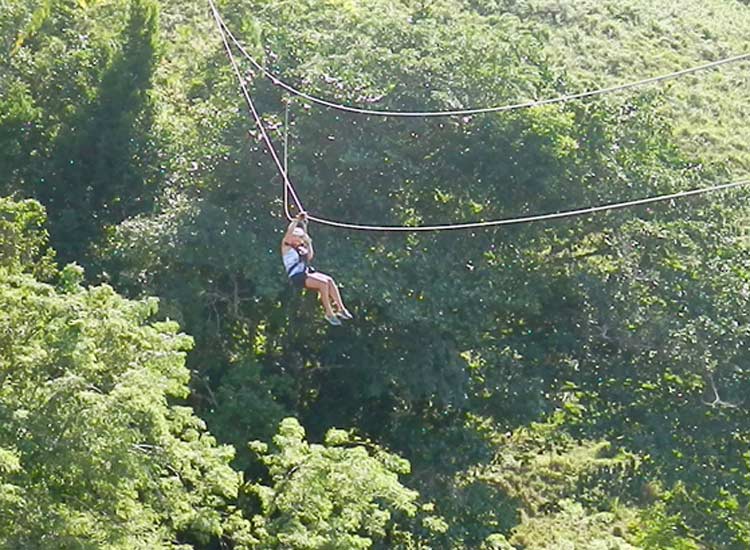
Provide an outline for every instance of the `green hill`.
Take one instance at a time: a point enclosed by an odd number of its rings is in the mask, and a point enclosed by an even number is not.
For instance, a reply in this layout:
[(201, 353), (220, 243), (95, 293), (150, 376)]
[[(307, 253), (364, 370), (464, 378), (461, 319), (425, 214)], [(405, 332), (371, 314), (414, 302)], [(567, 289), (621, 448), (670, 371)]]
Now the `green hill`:
[[(689, 0), (677, 2), (652, 2), (645, 0), (524, 0), (497, 2), (497, 10), (513, 12), (528, 23), (544, 32), (548, 38), (545, 50), (553, 64), (562, 67), (570, 76), (577, 90), (610, 86), (666, 73), (732, 56), (750, 52), (750, 4), (732, 0)], [(687, 151), (718, 165), (726, 161), (728, 168), (741, 172), (750, 172), (750, 152), (747, 146), (750, 136), (750, 63), (743, 62), (673, 81), (664, 86), (665, 102), (662, 113), (674, 122), (676, 136)]]

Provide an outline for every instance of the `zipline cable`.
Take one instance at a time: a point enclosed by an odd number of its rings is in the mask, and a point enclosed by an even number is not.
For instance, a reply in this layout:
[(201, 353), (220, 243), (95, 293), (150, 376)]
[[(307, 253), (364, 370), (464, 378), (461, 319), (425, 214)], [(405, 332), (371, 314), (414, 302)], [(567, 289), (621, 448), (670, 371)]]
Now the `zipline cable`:
[(352, 230), (387, 232), (420, 232), (470, 229), (512, 225), (574, 217), (608, 211), (627, 208), (671, 200), (713, 192), (722, 191), (750, 184), (750, 179), (739, 180), (739, 181), (668, 194), (655, 196), (617, 203), (613, 203), (579, 209), (562, 211), (543, 214), (476, 222), (436, 225), (410, 226), (393, 226), (371, 225), (342, 222), (321, 218), (308, 214), (308, 219), (324, 225)]
[[(264, 140), (278, 170), (282, 177), (285, 188), (287, 188), (296, 206), (299, 211), (304, 211), (302, 204), (293, 186), (288, 178), (287, 173), (278, 156), (271, 140), (266, 131), (261, 118), (252, 100), (244, 80), (232, 52), (231, 47), (223, 30), (220, 16), (213, 0), (208, 0), (216, 22), (218, 26), (227, 55), (237, 77), (239, 84), (247, 105)], [(287, 217), (291, 217), (288, 211), (286, 213)]]
[(285, 101), (285, 107), (284, 130), (285, 128), (284, 137), (284, 172), (288, 174), (288, 149), (289, 127), (289, 103)]
[(368, 109), (331, 101), (319, 97), (305, 92), (280, 79), (263, 66), (246, 50), (242, 44), (234, 35), (217, 12), (218, 19), (223, 29), (240, 51), (253, 65), (257, 69), (276, 85), (294, 95), (316, 104), (338, 110), (364, 115), (395, 117), (434, 117), (465, 116), (486, 113), (496, 113), (560, 103), (617, 92), (674, 79), (737, 62), (750, 59), (750, 53), (742, 54), (721, 59), (716, 61), (666, 74), (619, 85), (552, 98), (491, 107), (457, 109), (453, 110), (423, 111), (409, 111)]
[[(713, 192), (723, 191), (750, 184), (750, 178), (728, 183), (673, 193), (573, 210), (562, 211), (543, 214), (477, 222), (450, 224), (415, 226), (371, 225), (342, 222), (315, 216), (308, 213), (308, 219), (324, 225), (352, 230), (390, 232), (419, 232), (470, 229), (519, 224), (566, 218), (650, 204)], [(219, 28), (228, 57), (238, 78), (243, 95), (269, 151), (283, 179), (285, 187), (291, 195), (299, 211), (304, 210), (292, 183), (289, 179), (284, 166), (279, 159), (272, 142), (268, 136), (233, 55), (218, 13), (212, 0), (208, 0)], [(291, 218), (288, 211), (287, 216)]]
[[(284, 133), (284, 174), (288, 175), (288, 149), (289, 127), (289, 101), (285, 101), (285, 110)], [(289, 187), (285, 184), (283, 187), (283, 199), (284, 213), (290, 221), (292, 218), (289, 207)]]

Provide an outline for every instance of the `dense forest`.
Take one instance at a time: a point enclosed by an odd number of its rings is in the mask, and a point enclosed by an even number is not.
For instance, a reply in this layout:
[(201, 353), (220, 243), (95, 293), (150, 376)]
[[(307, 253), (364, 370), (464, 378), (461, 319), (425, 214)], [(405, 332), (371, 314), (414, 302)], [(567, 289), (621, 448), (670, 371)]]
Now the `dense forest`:
[[(318, 268), (335, 277), (355, 318), (336, 328), (326, 323), (316, 296), (289, 286), (278, 249), (286, 226), (282, 179), (248, 111), (208, 3), (179, 0), (0, 0), (0, 549), (61, 549), (266, 549), (689, 550), (750, 548), (750, 191), (743, 188), (574, 218), (461, 231), (387, 233), (343, 230), (310, 223)], [(580, 100), (505, 112), (430, 118), (362, 116), (316, 105), (269, 82), (235, 47), (243, 78), (278, 151), (288, 138), (289, 175), (310, 213), (356, 223), (409, 226), (500, 219), (612, 203), (738, 181), (750, 174), (750, 62), (742, 61), (650, 86)], [(366, 108), (411, 111), (513, 104), (622, 84), (750, 52), (750, 5), (744, 0), (218, 0), (227, 27), (268, 70), (312, 95)]]

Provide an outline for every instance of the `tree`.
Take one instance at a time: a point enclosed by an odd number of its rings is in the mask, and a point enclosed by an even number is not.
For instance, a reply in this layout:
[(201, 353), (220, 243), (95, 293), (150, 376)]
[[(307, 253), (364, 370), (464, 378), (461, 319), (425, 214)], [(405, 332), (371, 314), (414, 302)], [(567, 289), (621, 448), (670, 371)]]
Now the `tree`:
[(46, 215), (42, 206), (37, 201), (29, 200), (19, 202), (0, 197), (0, 266), (10, 272), (29, 272), (40, 278), (49, 278), (54, 274), (55, 268), (53, 263), (54, 255), (53, 251), (47, 247)]
[(3, 87), (0, 121), (0, 143), (7, 144), (0, 159), (4, 175), (3, 190), (35, 197), (49, 209), (51, 241), (64, 261), (91, 261), (89, 246), (97, 243), (106, 227), (146, 208), (163, 172), (159, 169), (160, 139), (153, 122), (154, 112), (150, 94), (153, 73), (158, 60), (158, 8), (151, 0), (75, 3), (44, 0), (40, 2), (17, 2), (4, 33), (17, 33), (9, 56), (2, 61)]
[[(189, 373), (183, 363), (193, 341), (172, 322), (150, 322), (157, 310), (157, 300), (128, 301), (106, 286), (82, 288), (82, 270), (71, 263), (56, 275), (56, 285), (39, 282), (23, 266), (24, 259), (38, 255), (43, 243), (38, 227), (44, 215), (38, 203), (3, 201), (2, 245), (14, 244), (18, 259), (0, 267), (0, 456), (0, 546), (4, 548), (70, 547), (91, 548), (189, 548), (188, 543), (222, 539), (233, 540), (238, 549), (252, 542), (247, 524), (233, 505), (241, 480), (230, 467), (234, 449), (219, 445), (189, 408), (178, 403), (188, 395)], [(7, 221), (8, 211), (17, 215), (15, 227)], [(10, 242), (7, 237), (9, 224), (13, 229)]]
[[(412, 517), (419, 513), (418, 493), (403, 486), (399, 480), (399, 475), (409, 474), (409, 462), (372, 444), (367, 446), (345, 431), (330, 429), (324, 445), (306, 443), (304, 430), (296, 419), (287, 418), (280, 423), (272, 451), (261, 441), (250, 444), (268, 470), (271, 486), (261, 482), (249, 483), (244, 489), (259, 499), (259, 509), (252, 522), (258, 527), (260, 548), (315, 549), (367, 549), (379, 542), (389, 548), (417, 548), (420, 541), (397, 524), (398, 516)], [(445, 531), (446, 526), (441, 519), (422, 512), (422, 520), (428, 533), (437, 534)], [(430, 510), (430, 506), (422, 506), (421, 510)]]

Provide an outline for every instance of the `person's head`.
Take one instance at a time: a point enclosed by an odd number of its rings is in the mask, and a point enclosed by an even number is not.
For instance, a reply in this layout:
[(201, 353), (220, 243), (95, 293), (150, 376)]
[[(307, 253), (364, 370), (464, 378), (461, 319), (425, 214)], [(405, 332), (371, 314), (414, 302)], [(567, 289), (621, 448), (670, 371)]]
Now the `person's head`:
[(292, 232), (290, 240), (290, 244), (295, 247), (302, 245), (306, 239), (306, 233), (304, 229), (300, 227), (295, 227)]

